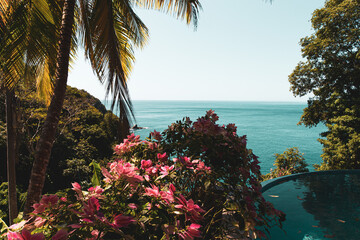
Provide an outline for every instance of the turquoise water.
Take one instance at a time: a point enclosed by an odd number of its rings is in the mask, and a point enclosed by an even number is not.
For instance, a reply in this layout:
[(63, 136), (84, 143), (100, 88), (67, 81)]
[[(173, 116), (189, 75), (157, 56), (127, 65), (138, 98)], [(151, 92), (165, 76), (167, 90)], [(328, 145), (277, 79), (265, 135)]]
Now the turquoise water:
[(149, 136), (150, 131), (156, 130), (161, 131), (167, 128), (168, 125), (187, 116), (194, 121), (200, 116), (203, 116), (207, 110), (212, 109), (219, 115), (219, 124), (235, 123), (238, 128), (238, 135), (247, 135), (248, 145), (259, 158), (261, 167), (263, 173), (267, 173), (273, 167), (274, 159), (274, 153), (283, 153), (287, 148), (296, 147), (303, 153), (306, 160), (310, 165), (321, 163), (321, 145), (317, 140), (321, 132), (325, 131), (326, 127), (322, 126), (310, 128), (299, 126), (297, 124), (302, 114), (302, 110), (306, 107), (306, 103), (263, 102), (230, 102), (208, 101), (133, 101), (134, 111), (138, 126), (148, 128), (146, 129), (135, 130), (135, 134), (140, 135), (142, 139)]
[(360, 239), (360, 171), (334, 171), (318, 172), (315, 174), (311, 174), (292, 175), (291, 179), (283, 178), (279, 184), (271, 187), (263, 192), (265, 199), (273, 203), (275, 208), (282, 211), (286, 214), (286, 219), (283, 223), (283, 230), (277, 227), (270, 228), (270, 239), (277, 240), (287, 239), (296, 240), (324, 240), (328, 239), (341, 240), (356, 240)]

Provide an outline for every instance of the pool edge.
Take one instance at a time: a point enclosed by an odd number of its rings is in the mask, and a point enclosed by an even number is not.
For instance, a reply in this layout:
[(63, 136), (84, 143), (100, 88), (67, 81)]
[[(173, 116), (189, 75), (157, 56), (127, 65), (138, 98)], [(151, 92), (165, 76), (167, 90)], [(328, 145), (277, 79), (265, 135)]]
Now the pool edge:
[(345, 172), (348, 173), (360, 173), (360, 169), (353, 169), (349, 170), (334, 170), (318, 171), (314, 171), (310, 172), (293, 174), (268, 180), (261, 183), (262, 187), (262, 193), (275, 186), (284, 182), (295, 179), (301, 177), (303, 177), (311, 175), (324, 175), (341, 174)]

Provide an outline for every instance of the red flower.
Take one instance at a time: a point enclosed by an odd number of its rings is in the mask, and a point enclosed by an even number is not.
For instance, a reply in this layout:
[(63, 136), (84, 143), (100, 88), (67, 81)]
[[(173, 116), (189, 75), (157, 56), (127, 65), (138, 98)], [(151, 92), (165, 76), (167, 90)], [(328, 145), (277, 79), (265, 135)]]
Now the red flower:
[(188, 226), (186, 231), (179, 234), (181, 238), (182, 238), (186, 240), (193, 240), (195, 237), (200, 238), (201, 238), (201, 231), (199, 230), (198, 229), (202, 226), (194, 223), (189, 226)]
[(155, 198), (160, 197), (160, 195), (159, 188), (154, 185), (150, 185), (153, 187), (151, 188), (145, 188), (145, 195), (155, 197)]
[(116, 216), (115, 216), (113, 224), (110, 225), (114, 227), (114, 228), (118, 228), (125, 227), (134, 222), (137, 222), (130, 216), (125, 216), (121, 214), (120, 214)]
[(21, 233), (15, 232), (8, 232), (7, 235), (7, 239), (10, 240), (45, 240), (45, 236), (41, 233), (38, 233), (33, 235), (32, 236), (30, 232), (24, 229), (23, 229)]
[(144, 169), (150, 168), (152, 165), (152, 161), (150, 160), (141, 160), (141, 168)]
[(158, 158), (160, 162), (164, 162), (168, 160), (168, 157), (166, 153), (160, 154), (162, 153), (158, 153), (157, 155), (157, 159)]
[(175, 204), (175, 208), (182, 209), (185, 213), (187, 219), (190, 219), (196, 221), (202, 219), (202, 215), (201, 217), (200, 213), (206, 212), (196, 204), (193, 203), (195, 202), (191, 199), (188, 201), (185, 199), (183, 195), (180, 195), (179, 199), (178, 197), (177, 199), (180, 204), (176, 205)]
[(155, 130), (153, 130), (155, 131), (150, 133), (153, 138), (158, 141), (161, 141), (162, 137), (160, 132), (158, 132)]

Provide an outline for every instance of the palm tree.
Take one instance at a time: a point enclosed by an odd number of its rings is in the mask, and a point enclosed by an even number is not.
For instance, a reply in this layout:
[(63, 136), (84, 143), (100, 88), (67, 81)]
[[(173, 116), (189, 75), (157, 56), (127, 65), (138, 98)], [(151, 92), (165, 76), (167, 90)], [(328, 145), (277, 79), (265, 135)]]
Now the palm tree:
[[(186, 20), (188, 24), (192, 22), (196, 24), (200, 3), (196, 0), (78, 0), (80, 12), (78, 22), (86, 54), (92, 66), (100, 81), (106, 84), (107, 94), (111, 93), (113, 100), (112, 107), (117, 105), (120, 111), (120, 118), (128, 123), (132, 112), (132, 108), (127, 89), (126, 80), (134, 58), (132, 52), (132, 45), (143, 46), (147, 36), (147, 28), (137, 16), (133, 10), (133, 6), (155, 9), (173, 13), (178, 17)], [(45, 175), (62, 107), (66, 90), (71, 41), (73, 30), (75, 10), (75, 0), (65, 0), (63, 9), (56, 69), (54, 93), (48, 110), (47, 115), (36, 149), (35, 160), (32, 169), (24, 211), (25, 215), (31, 211), (31, 206), (40, 199), (45, 179)]]
[[(42, 97), (47, 96), (51, 93), (51, 84), (50, 69), (55, 69), (55, 61), (50, 58), (56, 51), (56, 47), (52, 44), (46, 44), (55, 39), (56, 29), (49, 14), (49, 8), (39, 2), (31, 3), (31, 1), (10, 1), (2, 0), (0, 3), (0, 50), (0, 88), (6, 92), (6, 111), (7, 133), (7, 164), (9, 215), (9, 221), (12, 225), (12, 220), (17, 217), (16, 180), (15, 170), (17, 137), (17, 126), (15, 100), (15, 92), (14, 87), (19, 80), (30, 80), (34, 79), (38, 76), (37, 80), (38, 92)], [(46, 61), (47, 68), (42, 67)]]

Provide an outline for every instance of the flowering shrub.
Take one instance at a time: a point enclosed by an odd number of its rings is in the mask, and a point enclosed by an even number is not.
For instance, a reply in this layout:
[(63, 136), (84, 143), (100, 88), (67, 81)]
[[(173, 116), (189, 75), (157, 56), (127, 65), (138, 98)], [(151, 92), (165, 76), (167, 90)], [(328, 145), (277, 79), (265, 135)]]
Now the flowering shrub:
[(246, 136), (239, 137), (236, 133), (236, 127), (232, 124), (225, 127), (217, 124), (218, 116), (211, 111), (193, 123), (188, 118), (173, 124), (161, 134), (155, 130), (148, 139), (142, 142), (138, 136), (131, 135), (115, 148), (116, 159), (100, 170), (104, 178), (101, 185), (94, 186), (86, 190), (78, 183), (73, 183), (73, 188), (64, 193), (44, 196), (40, 202), (34, 205), (32, 228), (32, 234), (26, 230), (8, 231), (8, 239), (80, 239), (191, 239), (197, 238), (208, 239), (224, 239), (233, 238), (238, 239), (257, 238), (265, 235), (259, 228), (266, 229), (275, 224), (280, 224), (281, 213), (262, 197), (261, 193), (259, 161), (252, 151), (246, 148)]

